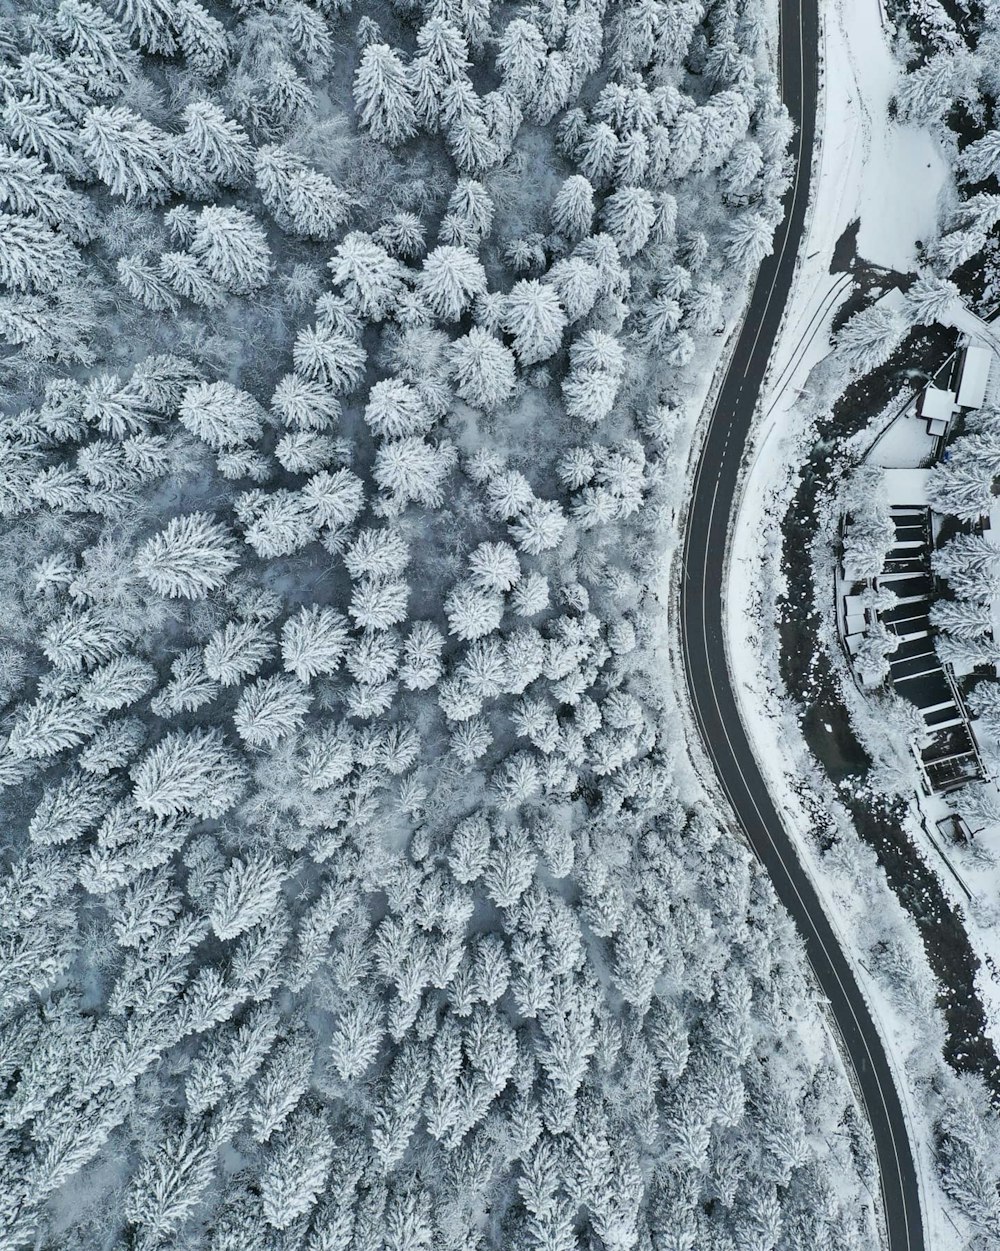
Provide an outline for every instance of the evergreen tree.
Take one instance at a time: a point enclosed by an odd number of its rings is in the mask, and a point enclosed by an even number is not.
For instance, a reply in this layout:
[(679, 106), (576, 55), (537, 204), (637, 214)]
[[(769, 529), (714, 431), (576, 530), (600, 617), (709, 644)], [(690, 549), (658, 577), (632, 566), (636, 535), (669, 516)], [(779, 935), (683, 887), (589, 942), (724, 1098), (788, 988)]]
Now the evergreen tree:
[(286, 621), (282, 629), (281, 646), (283, 666), (303, 683), (308, 683), (314, 676), (330, 674), (336, 671), (346, 651), (349, 637), (347, 621), (341, 614), (325, 606), (313, 605), (304, 607)]
[(467, 178), (459, 180), (448, 201), (447, 210), (440, 227), (439, 236), (442, 243), (466, 248), (475, 251), (491, 231), (495, 209), (493, 201), (481, 183)]
[(992, 629), (992, 621), (989, 603), (969, 601), (937, 600), (930, 608), (930, 620), (934, 626), (960, 638), (971, 639), (981, 637)]
[(559, 348), (567, 319), (554, 290), (535, 279), (526, 279), (516, 283), (505, 302), (504, 321), (505, 327), (513, 337), (513, 348), (522, 366), (539, 362), (553, 355)]
[(142, 1161), (134, 1177), (125, 1205), (125, 1217), (142, 1231), (141, 1236), (155, 1243), (165, 1241), (178, 1230), (203, 1199), (215, 1176), (214, 1153), (205, 1137), (187, 1127), (169, 1136)]
[(524, 106), (532, 106), (541, 88), (543, 75), (546, 65), (546, 46), (542, 34), (534, 24), (524, 19), (518, 18), (509, 22), (500, 38), (496, 58), (496, 66), (501, 75), (505, 89)]
[(856, 313), (846, 322), (837, 335), (837, 346), (848, 366), (858, 373), (867, 373), (885, 363), (900, 344), (908, 328), (904, 318), (894, 310), (872, 306)]
[(173, 731), (145, 754), (134, 774), (133, 798), (139, 809), (160, 817), (170, 817), (179, 813), (189, 813), (202, 818), (219, 817), (238, 801), (246, 785), (245, 773), (236, 756), (224, 743), (218, 730)]
[(389, 495), (394, 506), (402, 508), (411, 500), (430, 508), (438, 508), (443, 498), (443, 482), (455, 459), (454, 450), (448, 445), (433, 446), (416, 436), (384, 443), (376, 454), (373, 476), (378, 486)]
[(225, 872), (217, 890), (209, 915), (212, 928), (218, 937), (226, 940), (235, 938), (257, 925), (273, 912), (281, 895), (284, 872), (268, 854), (257, 854), (234, 860)]
[(220, 588), (239, 564), (230, 534), (208, 513), (192, 513), (173, 518), (163, 530), (148, 541), (136, 555), (136, 568), (158, 594), (173, 598), (204, 598), (209, 592)]
[(182, 115), (186, 127), (171, 148), (175, 184), (192, 190), (195, 194), (206, 181), (208, 186), (240, 187), (246, 184), (252, 171), (254, 162), (252, 146), (246, 133), (236, 122), (228, 118), (218, 106), (203, 100), (187, 104)]
[(83, 153), (101, 181), (105, 183), (113, 195), (120, 196), (128, 203), (139, 201), (158, 202), (166, 198), (171, 189), (167, 140), (164, 134), (124, 106), (94, 108), (88, 114), (80, 133), (80, 142)]
[(464, 640), (477, 639), (499, 628), (504, 608), (503, 598), (498, 592), (481, 589), (471, 582), (458, 583), (446, 598), (444, 605), (450, 632)]
[[(159, 276), (173, 292), (203, 307), (210, 309), (221, 307), (226, 301), (226, 295), (221, 286), (212, 280), (198, 258), (186, 252), (168, 252), (161, 254), (159, 261)], [(119, 264), (119, 275), (127, 289), (150, 307), (148, 295), (144, 298), (137, 288), (137, 276), (128, 277), (122, 273), (122, 260)], [(143, 292), (149, 289), (149, 278), (143, 275), (141, 282)]]
[(916, 324), (930, 324), (939, 320), (953, 305), (955, 300), (960, 299), (958, 288), (954, 283), (931, 274), (920, 276), (906, 294), (906, 302), (909, 315)]
[(258, 150), (254, 158), (255, 180), (265, 205), (285, 229), (301, 237), (323, 241), (331, 241), (345, 222), (348, 212), (348, 198), (327, 176), (312, 169), (300, 158), (286, 148), (278, 146), (265, 146)]
[(0, 283), (16, 291), (25, 292), (31, 290), (50, 291), (56, 283), (78, 272), (81, 266), (79, 253), (64, 236), (34, 217), (13, 216), (0, 212)]
[(648, 241), (656, 220), (656, 207), (651, 193), (643, 187), (625, 186), (613, 193), (605, 202), (602, 215), (606, 228), (617, 244), (621, 254), (627, 258), (638, 253)]
[(594, 192), (590, 182), (583, 175), (573, 175), (563, 182), (553, 202), (551, 213), (553, 228), (572, 239), (586, 237), (591, 231), (594, 215)]
[[(754, 212), (741, 215), (735, 220), (730, 230), (726, 246), (726, 257), (737, 267), (747, 272), (755, 269), (772, 250), (773, 234), (773, 226), (762, 214)], [(842, 343), (839, 336), (838, 343)]]
[(176, 0), (175, 15), (178, 42), (189, 68), (199, 75), (210, 78), (221, 72), (228, 60), (230, 49), (229, 38), (224, 26), (215, 18), (196, 0)]
[(262, 436), (262, 409), (253, 397), (225, 382), (198, 384), (187, 389), (181, 402), (178, 416), (182, 425), (215, 450), (238, 447), (257, 440)]
[(372, 43), (364, 49), (354, 80), (354, 96), (361, 124), (374, 138), (391, 146), (397, 146), (414, 135), (416, 131), (416, 119), (411, 90), (405, 69), (396, 52), (384, 43)]
[(455, 341), (450, 352), (451, 367), (459, 395), (470, 405), (490, 411), (501, 407), (513, 394), (516, 382), (515, 360), (512, 353), (499, 339), (477, 327), (473, 327), (468, 333)]
[(298, 1117), (275, 1141), (271, 1150), (264, 1158), (259, 1183), (265, 1221), (274, 1228), (281, 1230), (312, 1210), (326, 1183), (334, 1155), (334, 1141), (323, 1117), (316, 1112), (308, 1111)]
[(487, 283), (485, 271), (475, 255), (463, 247), (444, 245), (437, 248), (424, 260), (422, 271), (418, 278), (417, 289), (426, 301), (434, 316), (444, 321), (457, 321), (476, 298), (487, 293)]
[(293, 678), (275, 676), (270, 678), (258, 679), (243, 690), (234, 715), (234, 723), (240, 736), (249, 747), (273, 747), (283, 739), (296, 732), (301, 725), (309, 708), (311, 700), (308, 692), (302, 684)]
[(404, 288), (405, 268), (368, 235), (361, 232), (351, 232), (336, 249), (330, 268), (334, 283), (343, 287), (345, 295), (361, 317), (367, 320), (382, 321), (393, 312)]
[(204, 653), (204, 669), (211, 679), (223, 686), (232, 686), (241, 683), (245, 678), (258, 672), (274, 653), (275, 646), (269, 629), (261, 623), (250, 621), (229, 622), (222, 630), (217, 630), (206, 645)]
[(239, 295), (251, 294), (267, 283), (271, 264), (271, 254), (263, 231), (251, 215), (237, 208), (209, 206), (201, 211), (191, 245), (191, 252), (202, 261), (210, 277), (226, 290)]
[(369, 428), (377, 435), (384, 438), (398, 438), (426, 433), (434, 422), (417, 388), (396, 378), (390, 378), (377, 383), (371, 388), (364, 415)]

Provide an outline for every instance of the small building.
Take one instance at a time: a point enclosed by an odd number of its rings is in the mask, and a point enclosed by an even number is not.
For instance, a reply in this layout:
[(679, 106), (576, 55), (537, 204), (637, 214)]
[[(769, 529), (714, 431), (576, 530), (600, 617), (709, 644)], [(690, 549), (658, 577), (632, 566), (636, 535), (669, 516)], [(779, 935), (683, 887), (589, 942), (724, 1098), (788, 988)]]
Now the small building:
[(966, 408), (980, 408), (984, 402), (993, 352), (987, 347), (972, 343), (964, 350), (957, 396), (957, 404)]
[(843, 597), (845, 627), (845, 633), (849, 636), (863, 633), (867, 625), (867, 617), (864, 596), (848, 594)]
[(922, 394), (918, 402), (919, 414), (927, 423), (927, 433), (933, 437), (946, 436), (955, 406), (955, 395), (952, 391), (929, 385)]

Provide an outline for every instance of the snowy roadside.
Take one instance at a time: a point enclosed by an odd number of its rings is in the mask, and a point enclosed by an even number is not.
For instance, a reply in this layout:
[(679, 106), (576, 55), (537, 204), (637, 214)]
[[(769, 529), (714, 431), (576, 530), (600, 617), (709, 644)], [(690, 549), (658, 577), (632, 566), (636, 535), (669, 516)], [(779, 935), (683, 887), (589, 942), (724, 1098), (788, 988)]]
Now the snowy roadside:
[[(809, 752), (796, 717), (781, 693), (774, 601), (782, 591), (781, 520), (797, 484), (798, 470), (814, 441), (807, 386), (812, 369), (829, 354), (832, 321), (854, 287), (849, 272), (831, 273), (838, 241), (857, 220), (857, 253), (875, 265), (902, 271), (915, 269), (915, 243), (932, 235), (947, 182), (947, 165), (927, 133), (890, 122), (887, 107), (899, 75), (875, 7), (856, 0), (836, 0), (824, 6), (819, 157), (814, 169), (814, 191), (796, 275), (760, 405), (730, 545), (727, 591), (727, 644), (742, 714), (762, 770), (856, 974), (884, 1039), (908, 1120), (922, 1196), (927, 1246), (946, 1249), (964, 1244), (939, 1184), (932, 1151), (933, 1129), (922, 1092), (941, 1049), (943, 1025), (934, 1002), (934, 983), (915, 927), (898, 903), (868, 847), (862, 842), (837, 794)], [(865, 955), (874, 920), (897, 937), (915, 972), (910, 1004), (895, 1003)], [(823, 835), (837, 839), (836, 853), (823, 853)], [(923, 998), (919, 1019), (915, 1019), (913, 1000)]]

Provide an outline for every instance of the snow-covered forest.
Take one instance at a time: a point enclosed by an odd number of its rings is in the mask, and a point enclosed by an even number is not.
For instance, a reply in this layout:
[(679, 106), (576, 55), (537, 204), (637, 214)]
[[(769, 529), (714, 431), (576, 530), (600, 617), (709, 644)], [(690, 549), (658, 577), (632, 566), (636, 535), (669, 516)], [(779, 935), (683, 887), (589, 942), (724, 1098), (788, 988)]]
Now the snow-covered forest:
[(0, 1247), (312, 1251), (493, 1247), (791, 1251), (872, 1246), (870, 1150), (791, 931), (743, 845), (696, 801), (663, 656), (658, 582), (678, 500), (671, 438), (687, 401), (691, 363), (735, 307), (780, 215), (790, 125), (777, 97), (765, 8), (759, 1), (493, 4), (488, 1), (190, 0), (0, 4), (0, 279), (2, 691), (0, 937)]

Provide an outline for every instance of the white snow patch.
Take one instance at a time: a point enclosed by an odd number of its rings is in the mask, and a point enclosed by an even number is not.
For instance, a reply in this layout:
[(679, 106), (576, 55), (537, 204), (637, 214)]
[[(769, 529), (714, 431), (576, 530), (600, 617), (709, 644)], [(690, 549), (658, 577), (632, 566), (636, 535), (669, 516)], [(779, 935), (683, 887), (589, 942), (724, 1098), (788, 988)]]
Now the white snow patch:
[(824, 135), (832, 145), (850, 145), (851, 158), (840, 201), (841, 212), (852, 203), (851, 214), (841, 226), (859, 216), (861, 223), (857, 241), (859, 255), (871, 263), (906, 273), (916, 268), (915, 243), (934, 237), (942, 192), (951, 185), (950, 171), (937, 143), (927, 131), (891, 121), (887, 110), (902, 73), (890, 50), (887, 33), (881, 24), (879, 6), (857, 0), (840, 0), (828, 10), (826, 34), (827, 100)]

